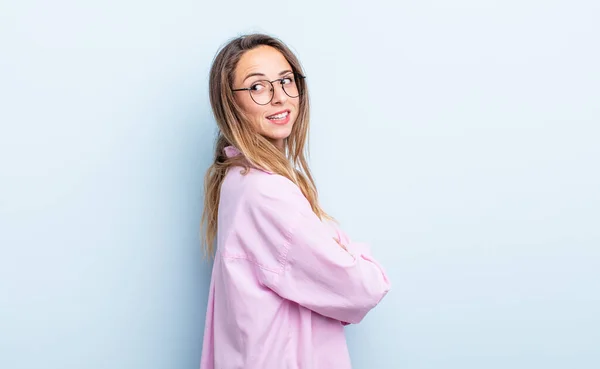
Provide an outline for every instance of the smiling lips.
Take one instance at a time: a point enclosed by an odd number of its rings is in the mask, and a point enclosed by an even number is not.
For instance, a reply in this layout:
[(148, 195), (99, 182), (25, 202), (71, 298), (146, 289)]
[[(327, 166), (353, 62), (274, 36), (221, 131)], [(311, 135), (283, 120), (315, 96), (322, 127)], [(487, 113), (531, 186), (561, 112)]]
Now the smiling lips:
[(267, 119), (273, 123), (278, 124), (285, 124), (289, 122), (290, 110), (285, 110), (272, 115), (267, 117)]

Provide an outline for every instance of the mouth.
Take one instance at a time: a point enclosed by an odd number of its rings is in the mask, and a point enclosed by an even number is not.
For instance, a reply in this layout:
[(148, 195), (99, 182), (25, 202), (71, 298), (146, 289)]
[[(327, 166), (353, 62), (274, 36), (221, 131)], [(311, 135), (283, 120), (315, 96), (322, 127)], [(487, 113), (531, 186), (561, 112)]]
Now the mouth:
[(285, 124), (289, 122), (289, 120), (291, 112), (290, 110), (284, 110), (272, 115), (266, 117), (269, 121), (275, 124)]

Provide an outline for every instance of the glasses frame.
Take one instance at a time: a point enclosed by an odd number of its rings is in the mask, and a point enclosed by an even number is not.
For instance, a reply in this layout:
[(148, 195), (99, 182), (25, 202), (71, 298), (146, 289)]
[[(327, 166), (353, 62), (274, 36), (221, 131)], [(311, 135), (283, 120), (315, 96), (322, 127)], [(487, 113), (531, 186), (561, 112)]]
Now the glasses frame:
[(292, 96), (286, 91), (284, 86), (282, 82), (285, 79), (289, 78), (289, 75), (292, 74), (295, 76), (297, 85), (301, 79), (303, 84), (305, 78), (306, 80), (306, 76), (296, 72), (292, 72), (283, 77), (276, 79), (272, 81), (266, 80), (258, 80), (254, 82), (268, 82), (271, 86), (271, 97), (269, 101), (263, 104), (259, 103), (253, 98), (252, 94), (251, 87), (244, 88), (232, 89), (233, 92), (240, 91), (245, 91), (247, 90), (251, 98), (256, 104), (261, 105), (267, 105), (271, 103), (274, 97), (274, 93), (275, 87), (273, 84), (275, 82), (280, 82), (281, 87), (285, 94), (291, 98), (295, 98), (302, 95), (301, 89), (303, 92), (304, 85), (298, 87), (298, 96)]

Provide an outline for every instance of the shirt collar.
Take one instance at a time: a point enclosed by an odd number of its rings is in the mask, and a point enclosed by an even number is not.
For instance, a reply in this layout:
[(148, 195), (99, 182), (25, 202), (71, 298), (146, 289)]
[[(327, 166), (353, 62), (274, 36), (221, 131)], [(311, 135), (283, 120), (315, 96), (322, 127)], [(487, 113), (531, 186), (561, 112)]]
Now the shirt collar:
[(236, 156), (241, 154), (241, 152), (235, 147), (231, 145), (224, 147), (224, 149), (225, 155), (229, 158)]
[[(225, 154), (228, 158), (234, 157), (242, 154), (240, 150), (234, 146), (232, 145), (228, 145), (230, 146), (227, 146), (223, 149)], [(260, 170), (269, 174), (273, 174), (273, 172), (267, 170), (262, 168), (255, 168)]]

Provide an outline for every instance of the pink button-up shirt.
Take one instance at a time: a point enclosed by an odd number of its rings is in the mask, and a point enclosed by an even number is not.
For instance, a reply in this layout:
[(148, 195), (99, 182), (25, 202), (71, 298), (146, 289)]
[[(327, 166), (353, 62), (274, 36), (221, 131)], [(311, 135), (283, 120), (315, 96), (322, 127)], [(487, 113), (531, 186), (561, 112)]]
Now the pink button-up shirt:
[[(322, 222), (313, 212), (308, 201), (296, 185), (285, 177), (256, 169), (251, 169), (248, 174), (242, 176), (240, 167), (231, 167), (222, 184), (218, 216), (217, 248), (212, 272), (206, 318), (201, 364), (200, 369), (349, 369), (351, 365), (344, 332), (344, 325), (359, 322), (377, 305), (390, 289), (390, 284), (383, 269), (374, 259), (366, 245), (352, 242), (333, 222)], [(227, 156), (240, 155), (239, 151), (230, 145), (225, 150)], [(332, 237), (337, 238), (349, 251), (344, 250)]]

